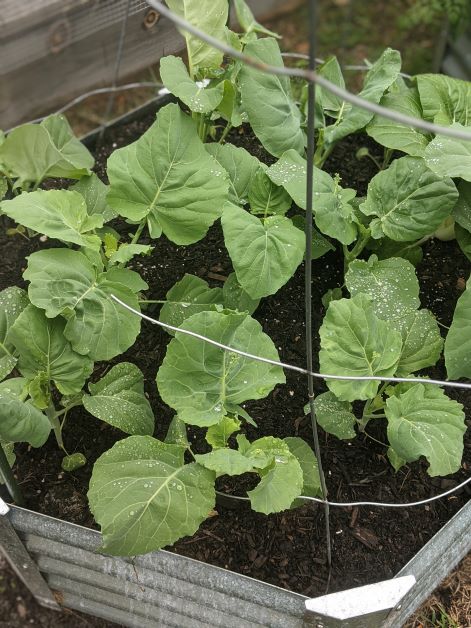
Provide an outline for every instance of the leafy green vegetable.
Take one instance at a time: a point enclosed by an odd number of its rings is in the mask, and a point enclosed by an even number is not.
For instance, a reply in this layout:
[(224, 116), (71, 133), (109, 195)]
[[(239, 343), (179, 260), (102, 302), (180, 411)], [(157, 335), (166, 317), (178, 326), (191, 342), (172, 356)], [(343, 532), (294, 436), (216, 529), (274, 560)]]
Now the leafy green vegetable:
[[(281, 368), (254, 361), (207, 344), (198, 339), (177, 332), (174, 339), (170, 342), (165, 359), (157, 374), (158, 389), (163, 400), (177, 411), (180, 419), (189, 424), (204, 426), (214, 425), (240, 404), (250, 399), (259, 399), (265, 397), (277, 383), (284, 383), (285, 379)], [(183, 321), (182, 328), (197, 333), (228, 346), (278, 361), (278, 354), (271, 340), (262, 332), (260, 324), (246, 315), (237, 313), (201, 312)]]
[(406, 393), (390, 397), (386, 403), (386, 414), (388, 421), (388, 438), (397, 456), (408, 462), (416, 460), (421, 456), (425, 456), (430, 464), (428, 472), (430, 476), (445, 475), (456, 472), (460, 467), (463, 450), (462, 436), (466, 430), (462, 405), (448, 398), (440, 388), (420, 384), (413, 385)]
[[(342, 299), (331, 302), (320, 330), (321, 348), (319, 355), (321, 372), (334, 375), (339, 374), (353, 376), (374, 376), (389, 377), (394, 375), (401, 354), (402, 344), (401, 334), (388, 323), (376, 316), (374, 304), (367, 295), (361, 293), (350, 299)], [(380, 382), (374, 381), (357, 381), (327, 380), (327, 386), (342, 401), (353, 401), (361, 399), (372, 399), (376, 394)]]
[(222, 144), (214, 143), (205, 145), (206, 149), (226, 171), (230, 182), (228, 200), (237, 205), (244, 205), (248, 200), (248, 195), (250, 186), (253, 179), (260, 166), (258, 159), (249, 154), (244, 148), (239, 148), (229, 144)]
[(195, 123), (174, 104), (170, 104), (160, 110), (155, 123), (135, 142), (114, 152), (108, 160), (108, 173), (110, 181), (109, 204), (119, 214), (136, 222), (146, 218), (151, 236), (157, 238), (163, 233), (176, 244), (190, 244), (202, 238), (211, 224), (219, 217), (227, 197), (228, 184), (225, 172), (207, 152), (197, 134)]
[(471, 377), (471, 283), (468, 281), (465, 292), (459, 298), (456, 306), (451, 326), (445, 341), (445, 360), (448, 377), (451, 379), (456, 379), (462, 377)]
[[(138, 299), (134, 293), (134, 272), (124, 269), (113, 269), (107, 272), (99, 272), (81, 252), (64, 249), (51, 249), (36, 252), (29, 256), (28, 263), (24, 276), (30, 283), (28, 292), (31, 302), (39, 308), (44, 309), (47, 317), (52, 318), (61, 315), (68, 321), (63, 331), (75, 352), (89, 356), (93, 361), (109, 359), (123, 352), (132, 345), (140, 330), (140, 319), (126, 310), (111, 299), (113, 294), (135, 309), (139, 309)], [(139, 282), (146, 285), (139, 277)]]
[(28, 297), (25, 291), (15, 286), (6, 289), (0, 292), (0, 381), (4, 379), (13, 369), (17, 362), (17, 356), (15, 352), (15, 347), (8, 337), (9, 331), (15, 321), (24, 309), (29, 303)]
[[(425, 150), (424, 156), (427, 166), (436, 174), (443, 177), (461, 177), (467, 181), (471, 181), (471, 142), (468, 140), (463, 140), (438, 135), (435, 139), (431, 141)], [(466, 132), (471, 132), (471, 126), (467, 128), (457, 123), (453, 123), (452, 128), (460, 129)]]
[(422, 159), (411, 157), (404, 157), (394, 161), (388, 169), (378, 173), (370, 182), (366, 201), (360, 205), (361, 211), (368, 216), (377, 216), (370, 223), (372, 237), (378, 239), (385, 235), (394, 240), (404, 242), (414, 240), (433, 233), (440, 224), (451, 212), (458, 198), (456, 187), (451, 179), (438, 176), (427, 167)]
[(154, 430), (154, 417), (151, 406), (144, 393), (144, 380), (142, 372), (133, 364), (124, 362), (114, 366), (101, 380), (94, 384), (89, 384), (90, 395), (83, 395), (83, 406), (94, 416), (129, 434), (136, 435), (152, 435)]
[(471, 125), (471, 85), (469, 82), (439, 74), (423, 74), (416, 77), (419, 95), (425, 119), (432, 121), (438, 124), (447, 126), (457, 122), (465, 126)]
[[(319, 475), (318, 462), (312, 450), (304, 440), (298, 437), (287, 437), (282, 440), (288, 447), (290, 451), (297, 459), (301, 467), (303, 475), (303, 485), (301, 491), (302, 495), (307, 496), (318, 496), (322, 494)], [(304, 504), (303, 500), (295, 500), (291, 506), (293, 508)]]
[(34, 380), (39, 374), (43, 374), (43, 381), (48, 382), (53, 381), (58, 389), (63, 394), (68, 395), (80, 392), (88, 376), (93, 372), (93, 361), (87, 356), (76, 353), (64, 333), (66, 322), (63, 318), (47, 318), (44, 311), (32, 305), (28, 305), (18, 317), (8, 333), (8, 338), (14, 345), (19, 354), (18, 368), (22, 375), (30, 380)]
[(27, 442), (34, 447), (40, 447), (45, 443), (51, 430), (51, 426), (46, 416), (32, 404), (28, 402), (24, 402), (12, 394), (4, 390), (0, 390), (0, 413), (2, 420), (0, 423), (0, 438), (2, 441), (15, 442)]
[(83, 177), (68, 189), (77, 192), (81, 194), (85, 200), (88, 214), (91, 215), (98, 214), (103, 216), (103, 223), (108, 222), (117, 216), (117, 215), (107, 203), (107, 196), (109, 187), (100, 180), (96, 174), (93, 173), (89, 176)]
[(136, 256), (141, 255), (149, 255), (152, 251), (154, 247), (148, 245), (134, 244), (123, 244), (119, 246), (117, 250), (112, 253), (109, 258), (110, 264), (126, 264), (130, 261)]
[[(240, 87), (243, 107), (247, 113), (253, 131), (267, 151), (273, 155), (279, 157), (288, 149), (292, 149), (303, 155), (306, 141), (304, 133), (301, 127), (301, 118), (300, 113), (292, 97), (289, 78), (267, 74), (244, 65), (240, 71)], [(277, 41), (272, 38), (264, 38), (247, 44), (244, 51), (249, 56), (265, 63), (279, 67), (283, 67), (283, 61)]]
[(226, 447), (229, 437), (240, 429), (240, 422), (238, 419), (231, 417), (225, 417), (217, 424), (209, 427), (206, 433), (206, 440), (214, 449)]
[(239, 311), (240, 312), (246, 312), (251, 315), (258, 307), (260, 300), (258, 299), (254, 299), (243, 289), (238, 281), (235, 273), (231, 273), (225, 282), (223, 288), (223, 300), (225, 308)]
[(238, 280), (243, 289), (254, 299), (273, 294), (290, 279), (303, 259), (305, 238), (303, 233), (293, 225), (290, 219), (282, 216), (272, 216), (262, 221), (244, 210), (235, 206), (229, 206), (224, 210), (222, 221), (225, 243), (231, 257)]
[(250, 8), (244, 0), (234, 0), (234, 6), (238, 22), (244, 31), (248, 34), (255, 32), (279, 38), (280, 36), (264, 27), (264, 26), (257, 22)]
[(103, 550), (109, 554), (130, 556), (147, 553), (173, 543), (184, 535), (193, 535), (215, 505), (214, 473), (195, 463), (184, 464), (185, 448), (179, 445), (166, 444), (147, 436), (132, 436), (118, 442), (98, 459), (94, 466), (88, 494), (90, 506), (96, 520), (100, 524), (104, 537)]
[[(340, 439), (350, 439), (355, 438), (356, 434), (354, 427), (356, 424), (356, 419), (350, 403), (345, 401), (340, 401), (331, 391), (318, 395), (315, 400), (315, 411), (318, 423), (324, 430)], [(307, 414), (311, 410), (307, 404), (304, 409)]]
[(101, 242), (99, 236), (89, 234), (103, 225), (103, 219), (99, 214), (88, 215), (86, 203), (82, 195), (75, 191), (61, 190), (39, 190), (34, 192), (25, 192), (11, 200), (3, 201), (0, 206), (1, 211), (17, 222), (28, 228), (51, 237), (82, 246), (96, 249), (100, 247)]
[(187, 70), (181, 58), (170, 55), (161, 59), (160, 64), (160, 75), (163, 83), (167, 89), (189, 107), (190, 110), (197, 113), (209, 113), (216, 109), (223, 97), (224, 89), (224, 84), (222, 81), (213, 87), (206, 87), (201, 84), (197, 84), (189, 75)]
[(291, 198), (283, 187), (275, 185), (267, 175), (263, 168), (259, 168), (252, 180), (249, 192), (249, 203), (251, 213), (265, 217), (272, 215), (284, 215), (289, 209), (292, 203)]

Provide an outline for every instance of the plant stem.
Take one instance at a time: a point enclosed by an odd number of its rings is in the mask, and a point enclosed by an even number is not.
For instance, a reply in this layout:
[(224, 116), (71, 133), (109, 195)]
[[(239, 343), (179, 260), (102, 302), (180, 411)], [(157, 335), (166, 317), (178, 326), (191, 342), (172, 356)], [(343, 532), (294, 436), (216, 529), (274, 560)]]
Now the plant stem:
[(392, 157), (394, 151), (392, 149), (386, 148), (384, 152), (384, 157), (382, 165), (379, 170), (384, 170), (388, 167)]
[(51, 402), (46, 410), (46, 414), (53, 429), (56, 439), (58, 446), (66, 453), (67, 453), (64, 446), (61, 427), (56, 410), (53, 403)]
[(4, 450), (0, 444), (0, 474), (12, 498), (17, 505), (21, 506), (25, 505), (23, 496), (20, 488), (9, 464)]
[(229, 121), (226, 125), (225, 129), (223, 131), (219, 140), (219, 143), (222, 144), (233, 127), (231, 123)]
[(344, 254), (346, 250), (345, 259), (346, 264), (347, 268), (349, 264), (358, 257), (358, 256), (363, 250), (371, 237), (371, 233), (368, 228), (365, 232), (356, 243), (353, 249), (349, 250), (344, 247)]
[(139, 304), (162, 304), (167, 303), (167, 300), (138, 300)]
[(131, 244), (136, 244), (138, 241), (145, 227), (146, 223), (146, 217), (144, 217), (139, 224), (139, 225), (130, 243)]

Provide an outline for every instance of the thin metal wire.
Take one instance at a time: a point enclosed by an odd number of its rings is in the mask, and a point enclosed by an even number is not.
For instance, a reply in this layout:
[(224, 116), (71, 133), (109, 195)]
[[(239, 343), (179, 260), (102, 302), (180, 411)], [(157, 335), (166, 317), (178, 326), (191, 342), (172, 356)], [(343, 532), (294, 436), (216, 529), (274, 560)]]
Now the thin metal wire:
[[(327, 562), (329, 569), (329, 580), (327, 586), (329, 586), (332, 561), (332, 553), (330, 527), (330, 514), (327, 499), (328, 492), (322, 462), (314, 397), (314, 379), (311, 374), (313, 370), (313, 336), (312, 313), (312, 264), (313, 208), (315, 136), (315, 82), (308, 83), (307, 150), (306, 205), (305, 228), (306, 243), (305, 248), (305, 331), (307, 376), (308, 394), (314, 450), (317, 461), (320, 484), (324, 501), (325, 529)], [(316, 61), (315, 56), (316, 46), (315, 38), (317, 23), (317, 11), (316, 0), (309, 0), (309, 69), (314, 69)]]
[(435, 385), (451, 388), (471, 389), (471, 383), (458, 382), (452, 381), (406, 377), (362, 376), (354, 376), (331, 374), (327, 374), (311, 371), (305, 368), (249, 353), (224, 344), (197, 333), (156, 320), (130, 306), (116, 296), (112, 294), (111, 298), (126, 309), (141, 318), (166, 329), (196, 338), (202, 341), (222, 349), (256, 361), (276, 366), (305, 375), (310, 375), (315, 378), (325, 380), (354, 381), (372, 381), (398, 383), (415, 383)]
[(408, 116), (364, 99), (338, 86), (311, 70), (305, 70), (297, 68), (290, 68), (273, 66), (260, 61), (243, 53), (198, 29), (186, 20), (171, 11), (158, 0), (147, 0), (148, 4), (158, 11), (165, 17), (173, 22), (182, 29), (190, 33), (226, 54), (241, 61), (246, 64), (264, 73), (282, 76), (299, 77), (313, 82), (342, 99), (354, 105), (386, 118), (430, 133), (439, 134), (458, 139), (471, 141), (471, 133), (466, 133), (457, 128), (441, 126), (418, 118)]
[[(335, 502), (327, 501), (328, 505), (332, 507), (340, 507), (345, 508), (365, 506), (389, 508), (401, 508), (421, 506), (443, 498), (456, 492), (471, 482), (471, 477), (470, 477), (455, 487), (444, 492), (429, 498), (415, 502), (399, 503), (377, 502), (371, 501), (341, 502)], [(326, 504), (325, 500), (309, 496), (302, 496), (302, 495), (295, 499), (300, 499), (321, 504)], [(231, 495), (217, 490), (216, 493), (228, 498), (246, 501), (251, 499), (248, 497)]]

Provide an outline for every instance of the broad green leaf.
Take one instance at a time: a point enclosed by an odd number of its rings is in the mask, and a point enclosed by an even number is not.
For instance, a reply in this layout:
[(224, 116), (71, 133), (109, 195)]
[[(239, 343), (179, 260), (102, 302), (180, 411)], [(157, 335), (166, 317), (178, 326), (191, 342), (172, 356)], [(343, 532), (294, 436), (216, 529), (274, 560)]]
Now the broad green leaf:
[(394, 323), (394, 327), (401, 332), (403, 344), (401, 355), (396, 373), (398, 377), (408, 376), (412, 373), (429, 366), (436, 364), (440, 357), (443, 347), (443, 342), (437, 322), (432, 313), (426, 309), (422, 309), (417, 311), (406, 313), (402, 319), (397, 319)]
[(252, 214), (259, 215), (266, 217), (270, 215), (284, 215), (290, 209), (292, 202), (291, 198), (283, 187), (275, 185), (266, 173), (264, 168), (259, 168), (252, 180), (249, 191), (249, 199), (250, 210)]
[(90, 383), (88, 387), (90, 395), (83, 395), (83, 404), (87, 411), (101, 420), (129, 434), (136, 435), (152, 435), (154, 430), (154, 417), (151, 406), (144, 393), (144, 376), (138, 367), (131, 363), (124, 362), (116, 365), (100, 380), (96, 383)]
[[(178, 412), (179, 417), (186, 423), (203, 426), (210, 426), (216, 424), (227, 414), (226, 405), (238, 405), (250, 399), (258, 399), (266, 397), (277, 383), (285, 383), (285, 378), (281, 368), (258, 362), (218, 348), (193, 337), (177, 332), (174, 339), (170, 342), (165, 359), (157, 374), (158, 389), (163, 400)], [(182, 329), (194, 332), (231, 347), (278, 361), (278, 355), (272, 341), (262, 330), (260, 324), (247, 315), (235, 313), (201, 312), (192, 316), (181, 324)]]
[(391, 447), (389, 447), (387, 451), (387, 456), (389, 461), (393, 467), (396, 472), (406, 464), (406, 461), (399, 456), (395, 450)]
[[(0, 439), (0, 448), (2, 448), (10, 468), (12, 468), (15, 462), (16, 458), (14, 447), (14, 443), (7, 442)], [(2, 474), (0, 472), (0, 484), (3, 484), (4, 482)]]
[(343, 297), (343, 293), (342, 288), (337, 287), (335, 288), (327, 290), (322, 297), (321, 301), (324, 308), (327, 309), (332, 301), (338, 300)]
[(82, 246), (99, 249), (101, 242), (99, 236), (88, 233), (104, 225), (101, 215), (88, 215), (84, 198), (77, 192), (65, 190), (39, 190), (34, 192), (25, 192), (8, 201), (2, 202), (0, 206), (3, 212), (18, 223), (28, 228), (51, 237)]
[[(230, 123), (233, 127), (237, 127), (241, 126), (243, 122), (247, 122), (247, 115), (241, 110), (240, 93), (232, 81), (227, 79), (223, 81), (224, 90), (222, 99), (218, 106), (218, 112), (224, 120)], [(213, 144), (216, 146), (223, 146), (220, 144)], [(234, 148), (236, 148), (231, 145), (228, 145)]]
[(40, 447), (45, 443), (49, 435), (51, 428), (49, 421), (46, 416), (29, 402), (24, 402), (12, 394), (4, 391), (0, 391), (0, 438), (2, 441), (15, 442), (27, 442), (34, 447)]
[(385, 235), (396, 241), (407, 242), (433, 233), (446, 217), (450, 215), (458, 197), (457, 189), (451, 178), (438, 176), (427, 167), (422, 159), (408, 156), (394, 161), (388, 169), (380, 172), (369, 183), (366, 201), (360, 205), (361, 212), (369, 216), (377, 216), (371, 222), (370, 227), (373, 238), (379, 239)]
[(453, 217), (458, 224), (469, 232), (471, 232), (471, 183), (466, 181), (462, 181), (458, 183), (457, 187), (459, 194), (458, 200), (453, 210)]
[[(400, 357), (402, 345), (401, 334), (387, 322), (382, 320), (375, 315), (375, 308), (370, 298), (364, 294), (359, 294), (350, 299), (342, 299), (331, 302), (320, 330), (321, 348), (319, 355), (321, 372), (329, 375), (374, 376), (389, 377), (394, 375)], [(374, 398), (379, 385), (379, 381), (354, 381), (328, 380), (327, 385), (340, 401), (352, 401)]]
[(204, 145), (206, 149), (227, 172), (229, 180), (229, 193), (228, 200), (237, 205), (242, 205), (248, 202), (248, 198), (249, 188), (256, 173), (260, 167), (260, 163), (257, 158), (251, 155), (244, 148), (236, 147), (231, 144), (224, 144), (213, 143)]
[(404, 259), (395, 257), (384, 260), (379, 260), (373, 254), (368, 261), (360, 260), (354, 260), (350, 265), (345, 277), (346, 286), (352, 296), (363, 293), (369, 296), (374, 306), (376, 316), (387, 321), (401, 319), (408, 313), (420, 307), (419, 292), (419, 284), (413, 265)]
[[(228, 0), (200, 0), (196, 2), (192, 0), (168, 0), (167, 4), (170, 9), (201, 30), (221, 41), (226, 41), (226, 26), (228, 15)], [(181, 33), (186, 42), (190, 72), (193, 77), (198, 70), (219, 67), (223, 60), (223, 53), (190, 33), (182, 30)]]
[(297, 458), (291, 451), (287, 443), (279, 439), (271, 437), (258, 438), (243, 455), (250, 456), (258, 452), (267, 456), (271, 459), (271, 463), (261, 471), (261, 480), (255, 488), (247, 493), (250, 499), (253, 510), (266, 514), (277, 512), (288, 509), (296, 498), (300, 496), (303, 486), (303, 470)]
[(455, 310), (452, 323), (448, 332), (445, 342), (445, 361), (447, 373), (449, 379), (457, 379), (463, 377), (471, 378), (471, 282), (468, 280), (465, 291), (458, 300)]
[[(340, 439), (350, 440), (356, 437), (356, 433), (354, 427), (357, 422), (350, 403), (345, 401), (340, 401), (331, 391), (318, 395), (315, 400), (315, 411), (318, 423), (324, 430)], [(310, 412), (308, 404), (305, 408), (306, 414)]]
[[(425, 162), (430, 169), (437, 175), (444, 177), (460, 177), (468, 182), (471, 181), (471, 140), (464, 140), (438, 135), (428, 145), (425, 150), (424, 155)], [(460, 129), (471, 135), (471, 127), (465, 127), (455, 122), (451, 128)]]
[[(297, 459), (302, 469), (303, 477), (302, 495), (315, 497), (322, 494), (319, 475), (318, 463), (315, 455), (311, 448), (304, 440), (298, 437), (287, 437), (282, 440), (288, 445), (290, 451)], [(296, 507), (305, 504), (305, 500), (295, 500), (292, 506)]]
[(8, 338), (8, 333), (17, 318), (24, 309), (29, 304), (29, 300), (25, 291), (15, 286), (13, 286), (0, 291), (0, 381), (4, 379), (13, 369), (17, 362), (14, 345)]
[(88, 214), (91, 215), (98, 214), (103, 216), (103, 223), (108, 222), (117, 216), (113, 209), (107, 204), (107, 197), (109, 186), (104, 184), (94, 172), (89, 176), (83, 177), (68, 189), (77, 192), (81, 194), (85, 200)]
[[(244, 65), (240, 72), (240, 87), (242, 98), (242, 105), (248, 116), (250, 124), (255, 134), (267, 151), (273, 155), (279, 157), (288, 149), (293, 149), (300, 154), (304, 154), (305, 136), (301, 126), (301, 118), (300, 113), (292, 97), (289, 77), (271, 75)], [(248, 43), (244, 50), (245, 54), (262, 62), (279, 67), (283, 67), (283, 61), (278, 44), (274, 38), (265, 38)]]
[(40, 371), (29, 381), (28, 388), (28, 393), (31, 398), (33, 404), (39, 409), (44, 410), (49, 406), (52, 400), (50, 381), (48, 373), (45, 371)]
[(170, 444), (174, 444), (189, 448), (189, 443), (188, 439), (187, 430), (185, 423), (175, 415), (172, 420), (169, 426), (165, 440), (165, 443)]
[[(312, 259), (315, 260), (321, 257), (325, 254), (330, 251), (334, 251), (335, 249), (334, 245), (328, 240), (319, 232), (313, 226), (312, 233)], [(305, 220), (303, 216), (299, 215), (295, 215), (292, 219), (293, 224), (299, 229), (305, 232)]]
[(447, 126), (457, 122), (465, 126), (471, 126), (471, 85), (469, 82), (439, 74), (423, 74), (416, 77), (418, 91), (425, 119)]
[[(345, 87), (345, 83), (341, 68), (337, 59), (335, 56), (330, 56), (317, 69), (318, 74), (322, 76), (344, 90)], [(335, 117), (338, 112), (347, 105), (342, 99), (322, 87), (318, 86), (316, 89), (316, 100), (321, 105), (322, 109)]]
[(304, 254), (305, 238), (303, 233), (293, 225), (290, 219), (280, 216), (272, 216), (263, 221), (244, 210), (234, 206), (226, 207), (223, 214), (222, 221), (225, 243), (234, 266), (238, 281), (244, 290), (254, 299), (273, 294), (290, 279), (303, 259)]
[(434, 386), (419, 384), (413, 385), (406, 393), (388, 398), (385, 411), (388, 422), (387, 432), (389, 441), (398, 456), (408, 462), (416, 461), (420, 456), (425, 456), (430, 464), (428, 471), (430, 476), (445, 475), (456, 472), (460, 468), (463, 449), (463, 435), (466, 430), (462, 405), (446, 396), (442, 390)]
[(146, 553), (172, 544), (181, 537), (194, 534), (215, 505), (214, 474), (195, 463), (184, 464), (185, 448), (178, 445), (166, 444), (147, 436), (132, 436), (118, 442), (98, 459), (94, 466), (88, 494), (90, 506), (96, 521), (100, 524), (104, 537), (103, 550), (109, 554), (131, 556)]
[(423, 259), (423, 251), (421, 246), (417, 246), (417, 241), (403, 242), (397, 242), (386, 237), (378, 240), (371, 239), (367, 244), (367, 248), (376, 254), (380, 260), (387, 259), (393, 257), (401, 257), (407, 260), (416, 267)]
[(63, 177), (77, 179), (89, 175), (94, 163), (93, 157), (81, 142), (74, 135), (65, 117), (61, 115), (48, 116), (41, 124), (25, 124), (13, 130), (0, 146), (0, 161), (12, 177), (17, 179), (17, 184), (23, 188), (28, 184), (38, 184), (47, 177)]
[(234, 0), (234, 7), (239, 24), (246, 33), (250, 33), (255, 32), (279, 38), (281, 37), (279, 35), (269, 30), (259, 23), (256, 20), (250, 8), (244, 0)]
[(64, 334), (66, 326), (66, 320), (61, 317), (53, 318), (47, 318), (44, 311), (32, 305), (28, 305), (16, 320), (9, 332), (8, 338), (15, 346), (19, 354), (18, 368), (22, 375), (31, 380), (37, 377), (38, 373), (45, 373), (45, 382), (53, 381), (61, 393), (66, 395), (80, 392), (86, 380), (93, 371), (93, 361), (87, 356), (78, 354), (72, 349), (71, 344)]
[(147, 245), (135, 244), (129, 243), (131, 244), (123, 244), (119, 246), (117, 250), (112, 253), (109, 258), (111, 264), (126, 264), (130, 261), (136, 256), (141, 255), (149, 255), (152, 251), (154, 247)]
[(215, 472), (218, 477), (226, 474), (231, 476), (240, 475), (253, 471), (254, 464), (252, 460), (236, 450), (225, 448), (216, 449), (209, 453), (200, 455), (195, 455), (195, 461), (199, 464), (210, 470)]
[(235, 273), (231, 273), (224, 283), (223, 290), (223, 300), (225, 308), (251, 314), (257, 309), (260, 301), (259, 299), (254, 299), (243, 289), (238, 281)]
[[(412, 156), (422, 157), (430, 138), (419, 130), (411, 126), (405, 125), (381, 116), (375, 115), (366, 128), (367, 134), (380, 144), (390, 149), (399, 150)], [(423, 114), (417, 89), (408, 89), (385, 94), (380, 102), (381, 106), (414, 118), (423, 119)]]
[(224, 417), (219, 423), (208, 428), (205, 436), (206, 440), (214, 449), (226, 447), (230, 436), (240, 430), (240, 422), (238, 419), (230, 417)]
[[(345, 244), (351, 244), (357, 237), (357, 231), (355, 214), (353, 208), (349, 203), (355, 194), (351, 191), (342, 189), (336, 180), (331, 177), (327, 172), (314, 167), (313, 204), (313, 208), (316, 224), (321, 232), (334, 238)], [(307, 161), (293, 150), (289, 150), (283, 154), (279, 160), (267, 170), (267, 174), (275, 184), (283, 186), (300, 208), (306, 209), (306, 187)]]
[[(396, 80), (399, 75), (401, 67), (401, 57), (399, 52), (393, 49), (387, 48), (366, 74), (364, 82), (364, 87), (358, 95), (364, 99), (374, 103), (379, 103), (384, 93)], [(362, 108), (354, 106), (347, 110), (346, 114), (337, 121), (337, 123), (325, 129), (324, 136), (326, 143), (335, 143), (344, 137), (365, 127), (372, 118), (374, 114)]]
[(218, 106), (222, 99), (224, 91), (224, 84), (221, 82), (213, 87), (205, 87), (202, 83), (197, 84), (189, 75), (186, 67), (181, 58), (171, 55), (162, 58), (160, 62), (160, 76), (165, 87), (185, 104), (192, 112), (201, 113), (209, 113), (215, 110)]
[(138, 299), (133, 291), (134, 273), (125, 269), (115, 269), (120, 273), (111, 271), (100, 273), (82, 253), (67, 249), (51, 249), (36, 252), (29, 256), (24, 278), (30, 282), (28, 293), (32, 303), (39, 308), (44, 309), (47, 317), (52, 318), (61, 315), (68, 319), (63, 333), (76, 352), (90, 357), (93, 361), (110, 359), (128, 349), (134, 342), (140, 329), (140, 319), (112, 300), (111, 295), (114, 295), (135, 309), (139, 309)]
[(20, 377), (14, 377), (0, 383), (0, 393), (4, 393), (14, 397), (22, 401), (25, 401), (28, 395), (27, 386), (28, 388), (28, 382), (26, 378)]
[(123, 216), (137, 222), (147, 217), (151, 237), (158, 238), (162, 232), (176, 244), (188, 244), (196, 242), (205, 235), (210, 225), (220, 216), (227, 197), (228, 183), (226, 174), (215, 159), (208, 154), (197, 134), (195, 122), (180, 110), (177, 104), (170, 104), (159, 111), (156, 121), (136, 142), (113, 152), (108, 161), (108, 173), (110, 181), (109, 203), (114, 210)]
[(148, 289), (148, 285), (137, 272), (125, 268), (113, 267), (108, 269), (106, 276), (109, 282), (120, 283), (128, 287), (133, 293), (137, 294)]
[[(221, 288), (216, 288), (210, 289), (206, 281), (193, 275), (186, 274), (183, 278), (174, 285), (168, 292), (166, 296), (166, 301), (161, 309), (159, 317), (160, 321), (176, 327), (180, 327), (182, 323), (192, 315), (203, 311), (216, 310), (219, 304), (219, 308), (223, 302), (223, 294)], [(169, 334), (173, 336), (175, 332), (167, 330)]]

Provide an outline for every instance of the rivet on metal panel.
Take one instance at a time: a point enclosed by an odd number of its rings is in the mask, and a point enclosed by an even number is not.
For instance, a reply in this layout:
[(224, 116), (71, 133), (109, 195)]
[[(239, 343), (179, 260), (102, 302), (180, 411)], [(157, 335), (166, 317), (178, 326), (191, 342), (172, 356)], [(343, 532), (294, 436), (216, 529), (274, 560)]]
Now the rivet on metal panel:
[(65, 48), (69, 40), (70, 36), (70, 24), (67, 19), (63, 19), (54, 23), (49, 30), (48, 40), (49, 44), (50, 51), (55, 54), (59, 52)]
[(144, 28), (148, 30), (155, 26), (159, 21), (161, 16), (161, 14), (157, 11), (153, 9), (149, 9), (151, 10), (148, 10), (144, 18), (143, 23)]

